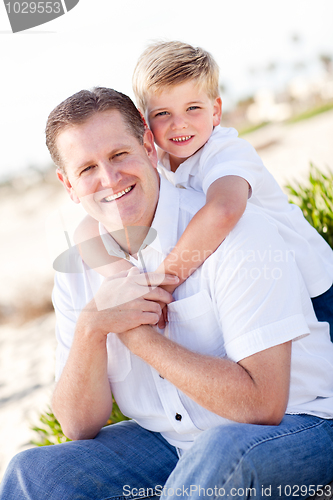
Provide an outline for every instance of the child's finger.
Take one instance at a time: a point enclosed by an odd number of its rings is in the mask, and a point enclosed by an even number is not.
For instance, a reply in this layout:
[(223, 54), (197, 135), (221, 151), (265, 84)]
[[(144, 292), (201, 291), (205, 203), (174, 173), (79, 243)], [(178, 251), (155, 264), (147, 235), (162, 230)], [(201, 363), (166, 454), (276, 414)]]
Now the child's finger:
[(164, 305), (163, 309), (162, 307), (162, 312), (158, 322), (158, 326), (160, 329), (164, 329), (167, 323), (167, 305)]
[(156, 287), (143, 295), (142, 296), (145, 300), (158, 302), (162, 305), (160, 306), (162, 307), (166, 304), (170, 303), (174, 301), (173, 297), (170, 293), (159, 287)]
[(168, 321), (168, 310), (167, 303), (164, 308), (163, 307), (162, 312), (164, 319), (165, 325)]
[(175, 285), (179, 282), (179, 278), (177, 276), (171, 275), (167, 275), (155, 273), (143, 273), (135, 277), (135, 280), (137, 284), (147, 286), (147, 284), (151, 286), (168, 285)]
[(164, 329), (166, 325), (165, 322), (163, 314), (163, 310), (159, 318), (159, 320), (157, 324), (158, 328), (163, 329)]

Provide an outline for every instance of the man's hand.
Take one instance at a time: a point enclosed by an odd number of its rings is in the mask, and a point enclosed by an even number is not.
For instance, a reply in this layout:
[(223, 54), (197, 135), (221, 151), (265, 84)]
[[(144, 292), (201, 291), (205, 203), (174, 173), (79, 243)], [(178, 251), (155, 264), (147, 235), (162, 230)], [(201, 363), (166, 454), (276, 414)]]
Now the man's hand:
[(146, 273), (140, 274), (139, 270), (134, 267), (127, 273), (120, 273), (110, 279), (105, 280), (92, 301), (85, 307), (80, 316), (78, 323), (84, 323), (85, 327), (95, 331), (106, 335), (110, 332), (119, 333), (132, 329), (140, 325), (153, 325), (157, 323), (161, 314), (161, 304), (167, 304), (173, 301), (172, 295), (157, 285), (163, 285), (174, 284), (179, 278), (169, 275), (162, 275), (154, 273)]

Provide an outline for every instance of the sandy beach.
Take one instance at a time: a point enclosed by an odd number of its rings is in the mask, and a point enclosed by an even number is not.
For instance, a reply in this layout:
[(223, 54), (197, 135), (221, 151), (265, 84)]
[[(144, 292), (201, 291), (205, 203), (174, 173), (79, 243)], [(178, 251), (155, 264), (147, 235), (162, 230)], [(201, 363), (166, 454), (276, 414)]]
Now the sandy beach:
[[(37, 424), (40, 413), (46, 411), (50, 402), (54, 381), (54, 359), (56, 343), (54, 336), (55, 319), (50, 304), (53, 279), (52, 259), (48, 247), (45, 225), (51, 214), (67, 202), (67, 196), (62, 187), (54, 182), (39, 182), (28, 186), (21, 182), (14, 187), (1, 188), (0, 208), (1, 212), (0, 229), (2, 258), (0, 262), (0, 395), (0, 480), (10, 459), (18, 452), (31, 446), (30, 440), (37, 437), (30, 427)], [(256, 147), (266, 166), (282, 186), (289, 182), (302, 182), (306, 179), (311, 161), (321, 169), (333, 168), (333, 110), (292, 125), (270, 125), (244, 137)]]

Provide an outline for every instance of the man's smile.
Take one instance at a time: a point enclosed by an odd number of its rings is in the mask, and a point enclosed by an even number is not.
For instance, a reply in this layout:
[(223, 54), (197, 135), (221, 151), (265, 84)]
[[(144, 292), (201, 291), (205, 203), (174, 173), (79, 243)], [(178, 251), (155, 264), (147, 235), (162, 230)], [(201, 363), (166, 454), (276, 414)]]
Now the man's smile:
[(117, 193), (104, 198), (104, 199), (100, 200), (103, 202), (109, 202), (113, 201), (122, 197), (131, 191), (135, 186), (136, 185), (132, 185)]

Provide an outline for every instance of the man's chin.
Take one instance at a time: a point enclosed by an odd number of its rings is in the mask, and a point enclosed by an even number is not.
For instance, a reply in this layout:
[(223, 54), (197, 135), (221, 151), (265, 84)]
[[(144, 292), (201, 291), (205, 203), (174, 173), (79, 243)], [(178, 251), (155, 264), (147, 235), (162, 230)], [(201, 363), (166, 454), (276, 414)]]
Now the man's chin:
[(111, 203), (103, 203), (102, 210), (100, 204), (97, 208), (96, 205), (92, 206), (90, 204), (82, 203), (84, 210), (93, 218), (97, 221), (103, 224), (105, 227), (108, 226), (119, 229), (123, 227), (123, 223), (121, 215), (115, 202)]

